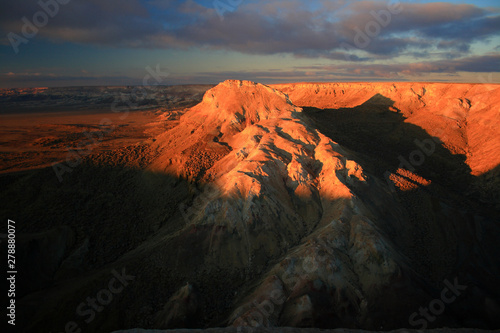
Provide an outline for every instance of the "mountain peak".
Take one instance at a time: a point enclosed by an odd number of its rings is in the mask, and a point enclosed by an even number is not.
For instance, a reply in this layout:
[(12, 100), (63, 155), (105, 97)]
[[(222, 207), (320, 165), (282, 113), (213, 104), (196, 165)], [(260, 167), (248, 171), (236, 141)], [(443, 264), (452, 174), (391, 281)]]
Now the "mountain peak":
[(303, 110), (295, 106), (290, 100), (287, 95), (266, 85), (249, 81), (233, 80), (226, 80), (215, 87), (207, 91), (204, 96), (203, 101), (193, 109), (192, 115), (197, 114), (197, 116), (207, 117), (206, 121), (214, 118), (221, 122), (229, 121), (241, 130), (240, 124), (246, 127), (247, 125), (256, 123), (261, 120), (275, 118), (287, 113), (287, 116), (291, 116), (290, 112), (300, 112)]

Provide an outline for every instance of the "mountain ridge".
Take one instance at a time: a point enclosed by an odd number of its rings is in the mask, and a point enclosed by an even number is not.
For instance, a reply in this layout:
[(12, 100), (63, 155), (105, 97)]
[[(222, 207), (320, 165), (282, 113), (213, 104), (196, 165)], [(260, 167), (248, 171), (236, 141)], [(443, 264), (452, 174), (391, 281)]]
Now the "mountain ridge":
[[(45, 171), (7, 180), (6, 202), (12, 202), (12, 210), (21, 221), (38, 221), (22, 228), (33, 231), (53, 230), (49, 233), (30, 234), (25, 244), (41, 244), (60, 235), (60, 242), (67, 244), (40, 287), (33, 287), (19, 302), (32, 319), (24, 330), (60, 329), (73, 315), (80, 302), (109, 280), (110, 270), (124, 268), (136, 278), (99, 317), (80, 326), (99, 332), (134, 327), (154, 328), (240, 326), (390, 329), (422, 325), (419, 308), (429, 305), (451, 281), (468, 287), (464, 293), (433, 321), (424, 321), (429, 326), (498, 328), (499, 288), (494, 282), (499, 273), (498, 259), (489, 254), (499, 250), (495, 238), (499, 226), (492, 212), (480, 210), (487, 204), (470, 200), (461, 189), (439, 179), (440, 171), (452, 172), (466, 180), (465, 189), (476, 180), (462, 158), (451, 153), (442, 142), (417, 125), (407, 122), (404, 108), (394, 108), (394, 102), (376, 91), (362, 97), (360, 105), (346, 104), (343, 110), (299, 105), (296, 91), (285, 92), (253, 82), (228, 80), (206, 92), (201, 103), (184, 112), (176, 126), (146, 142), (123, 150), (92, 154), (60, 185), (50, 181)], [(400, 168), (397, 154), (411, 155), (414, 139), (435, 141), (435, 152), (413, 171)], [(96, 216), (74, 214), (74, 202), (79, 202), (78, 211), (92, 211)], [(34, 199), (22, 196), (23, 191), (40, 194)], [(40, 260), (53, 257), (47, 248)], [(444, 160), (450, 160), (438, 170), (432, 168)], [(55, 227), (63, 227), (63, 237)]]

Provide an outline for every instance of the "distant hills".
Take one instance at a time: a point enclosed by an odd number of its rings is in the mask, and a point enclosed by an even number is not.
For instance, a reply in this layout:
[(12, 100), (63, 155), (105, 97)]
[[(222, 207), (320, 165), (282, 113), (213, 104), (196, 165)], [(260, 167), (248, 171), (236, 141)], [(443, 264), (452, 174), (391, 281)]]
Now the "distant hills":
[(74, 109), (98, 109), (116, 107), (128, 107), (134, 110), (139, 110), (153, 108), (168, 108), (172, 106), (179, 107), (179, 105), (186, 107), (192, 106), (199, 102), (205, 91), (212, 87), (212, 85), (185, 85), (183, 86), (121, 86), (83, 87), (39, 88), (0, 89), (0, 113), (35, 112), (67, 111)]

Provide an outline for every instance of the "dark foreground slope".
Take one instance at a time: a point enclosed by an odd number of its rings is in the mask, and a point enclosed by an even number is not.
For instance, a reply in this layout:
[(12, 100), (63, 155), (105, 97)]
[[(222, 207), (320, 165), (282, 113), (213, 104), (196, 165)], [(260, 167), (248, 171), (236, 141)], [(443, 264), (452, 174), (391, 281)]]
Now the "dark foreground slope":
[[(115, 151), (90, 155), (60, 183), (51, 169), (1, 176), (1, 215), (17, 221), (19, 271), (18, 318), (21, 331), (63, 331), (67, 325), (80, 327), (82, 331), (101, 332), (141, 327), (151, 329), (237, 326), (348, 328), (383, 330), (399, 328), (464, 327), (492, 329), (500, 327), (499, 247), (498, 200), (486, 196), (487, 188), (479, 195), (471, 195), (480, 183), (465, 159), (421, 127), (406, 121), (402, 105), (392, 110), (382, 93), (375, 91), (364, 108), (326, 109), (321, 105), (302, 108), (293, 103), (293, 97), (267, 86), (244, 81), (227, 81), (206, 92), (202, 102), (185, 113), (176, 127), (146, 142)], [(400, 156), (409, 160), (416, 148), (408, 135), (433, 148), (418, 167), (401, 164)]]

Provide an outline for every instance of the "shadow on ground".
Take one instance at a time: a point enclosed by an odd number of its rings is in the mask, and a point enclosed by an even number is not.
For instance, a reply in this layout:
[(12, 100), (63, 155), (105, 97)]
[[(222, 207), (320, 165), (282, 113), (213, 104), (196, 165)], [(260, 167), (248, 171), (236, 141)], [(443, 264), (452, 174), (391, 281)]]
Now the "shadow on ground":
[[(406, 122), (403, 114), (394, 107), (394, 101), (377, 93), (363, 104), (353, 108), (327, 109), (320, 109), (312, 107), (304, 107), (304, 111), (320, 131), (343, 146), (361, 154), (366, 160), (363, 166), (367, 171), (377, 176), (383, 176), (386, 171), (396, 172), (400, 165), (411, 171), (415, 170), (419, 175), (436, 183), (459, 190), (466, 190), (472, 179), (470, 168), (465, 164), (466, 156), (462, 155), (453, 155), (443, 146), (438, 138), (430, 136), (426, 131), (418, 126)], [(424, 146), (425, 151), (420, 147)]]

